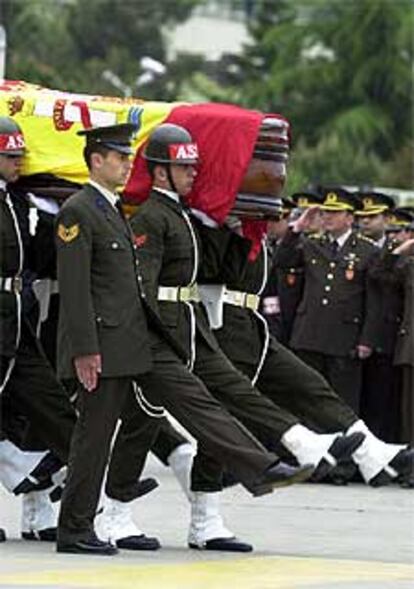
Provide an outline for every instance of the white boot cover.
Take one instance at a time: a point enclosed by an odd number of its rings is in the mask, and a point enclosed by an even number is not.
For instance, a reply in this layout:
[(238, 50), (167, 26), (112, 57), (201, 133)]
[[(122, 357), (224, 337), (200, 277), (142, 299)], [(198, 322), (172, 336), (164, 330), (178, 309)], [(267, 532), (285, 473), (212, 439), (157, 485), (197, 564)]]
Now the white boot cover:
[(49, 494), (50, 490), (45, 490), (41, 491), (35, 491), (22, 495), (22, 510), (21, 531), (25, 533), (33, 532), (36, 535), (39, 531), (57, 527), (57, 511), (54, 505), (50, 500)]
[(295, 456), (300, 465), (311, 464), (317, 466), (323, 457), (334, 466), (335, 462), (334, 458), (329, 455), (328, 450), (335, 440), (342, 433), (324, 434), (318, 434), (300, 424), (296, 424), (284, 433), (281, 439), (282, 444)]
[(135, 524), (132, 518), (132, 510), (131, 508), (132, 502), (122, 502), (105, 496), (103, 511), (96, 519), (96, 529), (98, 536), (103, 540), (115, 544), (118, 540), (132, 536), (141, 536), (143, 533)]
[(399, 475), (395, 470), (388, 466), (389, 462), (403, 449), (407, 448), (407, 445), (390, 444), (382, 441), (373, 434), (362, 420), (358, 420), (347, 429), (347, 434), (358, 432), (365, 434), (365, 439), (353, 454), (352, 457), (354, 461), (358, 466), (362, 476), (367, 483), (384, 469), (393, 479)]
[(38, 465), (41, 461), (48, 453), (48, 451), (40, 452), (35, 452), (23, 451), (8, 440), (2, 440), (0, 443), (0, 480), (7, 490), (11, 492), (26, 478), (30, 478), (30, 474)]
[(213, 493), (193, 492), (191, 503), (191, 519), (188, 537), (188, 543), (202, 548), (208, 540), (220, 538), (234, 538), (234, 534), (225, 527), (223, 519), (219, 511), (219, 500), (220, 492)]

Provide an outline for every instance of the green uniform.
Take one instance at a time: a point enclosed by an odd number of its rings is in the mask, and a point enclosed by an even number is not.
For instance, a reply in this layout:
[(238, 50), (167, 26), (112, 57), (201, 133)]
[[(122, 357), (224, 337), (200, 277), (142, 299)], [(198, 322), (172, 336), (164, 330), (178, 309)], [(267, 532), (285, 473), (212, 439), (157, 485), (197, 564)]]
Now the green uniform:
[(62, 500), (58, 532), (59, 542), (66, 543), (89, 540), (93, 532), (93, 522), (114, 428), (127, 400), (132, 398), (132, 378), (150, 369), (151, 364), (148, 332), (140, 295), (138, 266), (127, 227), (118, 212), (101, 193), (89, 184), (66, 201), (57, 216), (56, 234), (60, 307), (58, 338), (58, 373), (62, 379), (75, 379), (73, 362), (76, 357), (97, 354), (101, 354), (102, 370), (96, 389), (92, 394), (79, 387), (79, 415), (73, 435), (67, 482)]
[[(0, 312), (1, 316), (0, 333), (0, 364), (1, 376), (0, 380), (2, 421), (0, 428), (4, 427), (6, 435), (10, 435), (10, 414), (21, 414), (30, 421), (33, 431), (41, 442), (56, 453), (63, 462), (67, 460), (71, 436), (76, 417), (65, 392), (57, 381), (36, 337), (29, 319), (32, 315), (34, 296), (30, 286), (33, 276), (32, 256), (34, 252), (35, 240), (29, 233), (29, 202), (21, 195), (12, 195), (1, 189), (0, 194)], [(20, 431), (15, 432), (19, 442), (23, 442)]]
[(304, 268), (304, 292), (297, 312), (290, 344), (306, 362), (310, 364), (325, 376), (335, 390), (355, 411), (359, 413), (361, 378), (361, 362), (356, 355), (356, 347), (360, 344), (375, 348), (378, 318), (378, 297), (366, 271), (379, 253), (370, 240), (353, 232), (338, 252), (334, 251), (327, 235), (320, 234), (306, 238), (289, 231), (280, 244), (275, 261), (281, 268), (298, 267)]

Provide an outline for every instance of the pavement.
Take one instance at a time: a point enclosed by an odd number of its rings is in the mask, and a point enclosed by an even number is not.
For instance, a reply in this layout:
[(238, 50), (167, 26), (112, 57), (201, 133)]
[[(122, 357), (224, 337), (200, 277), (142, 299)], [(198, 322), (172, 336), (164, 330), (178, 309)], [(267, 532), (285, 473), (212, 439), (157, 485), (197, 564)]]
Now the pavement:
[(159, 489), (134, 503), (134, 517), (139, 527), (149, 535), (157, 535), (163, 544), (161, 550), (154, 552), (123, 552), (113, 557), (97, 557), (57, 554), (52, 543), (22, 541), (19, 537), (20, 500), (0, 489), (0, 523), (7, 530), (8, 541), (0, 545), (0, 589), (25, 589), (32, 587), (45, 589), (278, 589), (414, 589), (414, 490), (405, 490), (395, 486), (373, 489), (358, 483), (345, 487), (305, 484), (283, 489), (261, 498), (252, 498), (239, 486), (223, 492), (222, 509), (227, 524), (238, 536), (254, 544), (256, 550), (248, 556), (189, 550), (186, 546), (189, 507), (170, 471), (151, 458), (146, 470), (146, 476), (156, 476), (160, 482)]

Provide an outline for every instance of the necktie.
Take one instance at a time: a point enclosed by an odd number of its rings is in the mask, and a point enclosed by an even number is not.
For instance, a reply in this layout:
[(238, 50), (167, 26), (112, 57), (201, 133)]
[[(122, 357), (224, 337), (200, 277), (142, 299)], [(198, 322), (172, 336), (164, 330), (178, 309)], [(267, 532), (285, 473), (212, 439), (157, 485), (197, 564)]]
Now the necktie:
[(331, 245), (331, 250), (333, 255), (336, 256), (338, 252), (339, 248), (339, 244), (338, 244), (337, 240), (333, 240), (330, 245)]

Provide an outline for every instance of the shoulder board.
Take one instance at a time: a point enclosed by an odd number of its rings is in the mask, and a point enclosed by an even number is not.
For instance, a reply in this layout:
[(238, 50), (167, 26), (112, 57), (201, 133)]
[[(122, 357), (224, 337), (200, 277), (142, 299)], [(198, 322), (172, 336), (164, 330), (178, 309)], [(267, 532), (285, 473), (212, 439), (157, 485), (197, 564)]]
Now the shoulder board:
[(310, 239), (317, 240), (319, 240), (323, 238), (324, 237), (323, 233), (319, 232), (313, 232), (315, 233), (306, 234), (306, 237)]
[(370, 245), (375, 245), (376, 243), (374, 240), (366, 236), (361, 233), (357, 233), (356, 235), (357, 239), (358, 239), (365, 242), (372, 244)]

